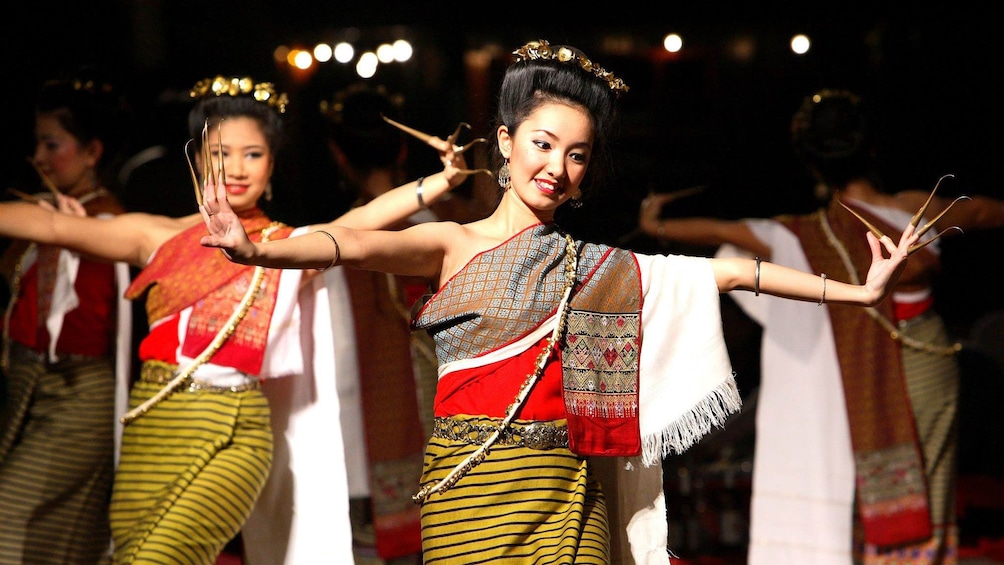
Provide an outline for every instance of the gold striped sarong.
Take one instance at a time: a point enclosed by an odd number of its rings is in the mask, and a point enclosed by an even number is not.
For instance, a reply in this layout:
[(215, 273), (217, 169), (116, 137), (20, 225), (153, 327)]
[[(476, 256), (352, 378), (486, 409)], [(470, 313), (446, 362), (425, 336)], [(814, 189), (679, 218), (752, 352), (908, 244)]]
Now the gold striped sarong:
[(108, 497), (111, 489), (114, 465), (114, 378), (110, 358), (77, 356), (55, 363), (46, 363), (40, 355), (12, 342), (10, 362), (6, 374), (0, 376), (6, 390), (0, 393), (0, 545), (0, 564), (45, 563), (95, 563), (109, 548)]
[[(488, 456), (445, 492), (433, 493), (422, 505), (423, 560), (425, 565), (442, 564), (470, 565), (474, 563), (515, 564), (537, 563), (606, 565), (610, 562), (609, 531), (605, 499), (587, 460), (572, 453), (567, 447), (531, 448), (520, 442), (507, 441), (493, 445)], [(479, 446), (475, 442), (433, 436), (427, 448), (421, 485), (440, 480)], [(477, 426), (498, 420), (466, 419)]]
[[(225, 545), (242, 527), (264, 485), (271, 465), (273, 441), (267, 400), (260, 390), (226, 391), (181, 389), (167, 397), (125, 427), (120, 463), (116, 474), (111, 505), (111, 523), (116, 563), (176, 563), (180, 565), (213, 564)], [(140, 381), (131, 390), (130, 407), (134, 408), (158, 392), (164, 385)]]

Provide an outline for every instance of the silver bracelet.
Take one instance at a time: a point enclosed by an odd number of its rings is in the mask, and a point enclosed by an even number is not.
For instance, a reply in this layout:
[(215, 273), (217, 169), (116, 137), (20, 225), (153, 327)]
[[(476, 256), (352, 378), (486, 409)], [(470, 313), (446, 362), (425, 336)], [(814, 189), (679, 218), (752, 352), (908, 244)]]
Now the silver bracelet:
[(755, 296), (759, 296), (760, 290), (760, 269), (761, 259), (757, 256), (755, 259), (756, 263), (755, 272), (755, 286), (754, 290), (755, 292)]
[(423, 185), (424, 177), (419, 177), (417, 181), (416, 190), (416, 195), (418, 204), (421, 210), (427, 208), (426, 204), (423, 197)]
[(322, 230), (316, 230), (317, 232), (325, 235), (330, 239), (334, 246), (334, 255), (331, 263), (327, 266), (316, 270), (320, 271), (324, 271), (334, 266), (339, 261), (340, 257), (340, 247), (334, 236), (326, 231)]
[(825, 273), (821, 273), (822, 284), (822, 288), (821, 299), (817, 305), (823, 305), (825, 301), (826, 287), (826, 281), (827, 277)]

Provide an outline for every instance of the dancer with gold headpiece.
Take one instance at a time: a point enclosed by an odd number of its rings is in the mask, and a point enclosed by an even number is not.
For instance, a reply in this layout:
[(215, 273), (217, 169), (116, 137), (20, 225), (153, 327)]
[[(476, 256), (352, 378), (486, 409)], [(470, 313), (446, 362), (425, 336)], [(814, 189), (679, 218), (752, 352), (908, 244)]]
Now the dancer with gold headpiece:
[[(202, 212), (208, 231), (201, 245), (222, 248), (234, 263), (305, 269), (341, 265), (426, 278), (435, 292), (413, 319), (413, 327), (428, 331), (436, 341), (440, 365), (434, 428), (415, 498), (422, 511), (423, 557), (426, 563), (531, 562), (604, 564), (621, 561), (628, 544), (619, 545), (624, 529), (636, 562), (667, 562), (667, 524), (658, 463), (666, 454), (682, 452), (741, 407), (721, 328), (719, 293), (738, 289), (808, 301), (871, 306), (881, 301), (902, 270), (916, 238), (909, 227), (898, 241), (868, 234), (874, 261), (864, 284), (852, 284), (750, 259), (715, 259), (641, 254), (573, 239), (555, 220), (558, 208), (582, 199), (586, 190), (598, 191), (619, 96), (629, 91), (624, 82), (573, 47), (535, 41), (517, 49), (501, 83), (493, 147), (502, 197), (487, 218), (467, 223), (427, 222), (399, 231), (355, 230), (332, 224), (315, 226), (315, 233), (266, 243), (248, 240), (221, 184), (208, 184)], [(596, 472), (603, 462), (616, 462), (630, 488), (614, 488), (608, 504)]]
[[(124, 377), (129, 371), (131, 309), (121, 296), (130, 279), (127, 265), (99, 261), (60, 246), (14, 240), (0, 263), (13, 291), (3, 319), (3, 342), (0, 354), (0, 504), (0, 563), (97, 563), (109, 548), (108, 503), (114, 469), (116, 372)], [(11, 190), (20, 199), (39, 203), (38, 211), (47, 214), (58, 208), (60, 213), (105, 218), (125, 211), (115, 194), (114, 171), (126, 139), (127, 109), (117, 87), (98, 69), (92, 67), (44, 84), (35, 105), (35, 152), (29, 159), (40, 177), (40, 191)], [(73, 204), (55, 198), (62, 195), (73, 197)]]
[[(150, 562), (210, 565), (249, 518), (273, 466), (273, 421), (283, 426), (275, 431), (283, 444), (281, 476), (289, 476), (288, 467), (317, 463), (331, 489), (332, 516), (344, 514), (345, 528), (325, 524), (323, 540), (331, 555), (301, 555), (301, 561), (346, 562), (351, 559), (344, 472), (337, 435), (324, 428), (331, 417), (337, 422), (334, 355), (328, 315), (327, 275), (242, 267), (229, 262), (218, 252), (197, 246), (204, 229), (197, 214), (175, 218), (132, 212), (104, 220), (59, 214), (28, 203), (0, 203), (0, 235), (70, 248), (104, 260), (125, 261), (142, 269), (126, 293), (130, 299), (145, 297), (150, 329), (139, 348), (140, 380), (133, 386), (112, 497), (111, 524), (117, 563)], [(261, 207), (271, 196), (271, 182), (287, 98), (270, 83), (255, 83), (250, 77), (219, 77), (202, 80), (191, 90), (195, 104), (189, 118), (194, 145), (193, 177), (197, 198), (201, 198), (199, 176), (226, 175), (221, 188), (227, 191), (240, 225), (257, 240), (277, 239), (308, 231), (272, 221)], [(464, 180), (463, 158), (449, 141), (436, 138), (428, 142), (454, 165), (424, 179), (422, 199), (416, 197), (417, 182), (410, 182), (363, 207), (354, 209), (337, 220), (351, 226), (378, 228), (419, 211), (421, 200), (433, 200)], [(280, 492), (286, 515), (273, 515), (278, 530), (285, 526), (284, 543), (290, 544), (289, 524), (298, 525), (292, 500), (327, 503), (326, 490)], [(324, 459), (310, 459), (317, 442), (305, 450), (294, 432), (310, 431), (332, 441)], [(282, 397), (282, 420), (270, 419), (269, 384), (278, 382), (275, 388), (307, 395)], [(313, 373), (325, 373), (309, 385), (299, 385)], [(325, 345), (315, 347), (310, 342), (313, 330)]]

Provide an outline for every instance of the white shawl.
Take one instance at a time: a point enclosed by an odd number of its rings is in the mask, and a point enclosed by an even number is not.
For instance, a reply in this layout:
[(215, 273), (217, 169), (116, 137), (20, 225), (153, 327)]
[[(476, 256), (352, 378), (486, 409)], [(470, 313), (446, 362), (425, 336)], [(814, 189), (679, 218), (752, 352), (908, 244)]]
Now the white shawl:
[[(850, 565), (852, 561), (852, 521), (855, 473), (844, 394), (831, 324), (826, 309), (810, 302), (791, 301), (761, 294), (733, 293), (733, 297), (749, 316), (762, 326), (761, 379), (757, 402), (756, 435), (752, 481), (751, 521), (748, 565)], [(807, 272), (812, 270), (795, 235), (774, 220), (747, 220), (749, 226), (772, 250), (771, 262)], [(748, 256), (727, 244), (719, 249), (718, 256)]]

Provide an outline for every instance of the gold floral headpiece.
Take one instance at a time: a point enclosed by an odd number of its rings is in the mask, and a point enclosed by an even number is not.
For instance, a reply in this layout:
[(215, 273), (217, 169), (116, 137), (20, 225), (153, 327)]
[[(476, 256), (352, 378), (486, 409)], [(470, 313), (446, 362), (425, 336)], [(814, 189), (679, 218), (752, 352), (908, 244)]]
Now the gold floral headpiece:
[(618, 78), (612, 73), (595, 64), (580, 51), (572, 47), (563, 45), (551, 46), (547, 40), (531, 41), (513, 52), (516, 61), (522, 61), (538, 59), (554, 59), (564, 63), (576, 63), (584, 70), (607, 82), (609, 88), (619, 95), (628, 91), (629, 88), (622, 79)]
[(268, 82), (256, 83), (249, 77), (226, 77), (219, 75), (213, 78), (207, 78), (200, 81), (191, 89), (190, 94), (191, 98), (207, 98), (211, 96), (227, 95), (232, 96), (250, 95), (257, 101), (265, 103), (274, 108), (280, 113), (284, 113), (289, 99), (285, 93), (278, 93), (273, 84)]

